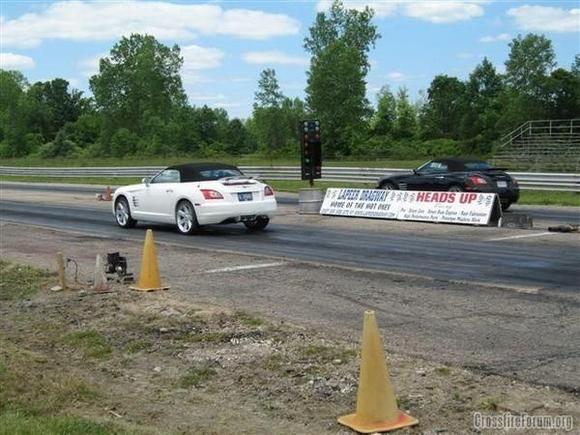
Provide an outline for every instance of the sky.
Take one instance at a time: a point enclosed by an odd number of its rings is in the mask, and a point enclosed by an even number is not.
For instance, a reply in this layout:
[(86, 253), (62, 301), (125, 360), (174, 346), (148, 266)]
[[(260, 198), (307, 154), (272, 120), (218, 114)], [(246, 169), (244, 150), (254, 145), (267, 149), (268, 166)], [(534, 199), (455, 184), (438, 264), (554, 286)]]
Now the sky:
[[(98, 71), (98, 59), (108, 53), (121, 36), (133, 33), (149, 33), (166, 45), (179, 44), (184, 58), (182, 77), (190, 104), (225, 108), (231, 116), (244, 118), (250, 116), (259, 73), (266, 68), (275, 68), (283, 92), (286, 96), (303, 98), (309, 57), (303, 48), (303, 41), (317, 13), (328, 9), (331, 1), (264, 1), (211, 1), (203, 2), (131, 0), (127, 1), (20, 1), (0, 0), (0, 68), (19, 70), (32, 82), (49, 80), (58, 77), (68, 80), (73, 87), (90, 94), (88, 78)], [(508, 42), (517, 35), (532, 32), (544, 34), (553, 41), (559, 67), (569, 68), (576, 54), (580, 53), (580, 1), (501, 1), (483, 0), (461, 1), (347, 1), (345, 5), (356, 9), (369, 5), (375, 10), (374, 22), (382, 36), (370, 54), (371, 71), (367, 77), (368, 98), (374, 103), (376, 94), (382, 86), (389, 85), (394, 91), (400, 86), (406, 86), (413, 99), (426, 90), (435, 74), (447, 74), (464, 79), (486, 55), (502, 73), (509, 51)]]

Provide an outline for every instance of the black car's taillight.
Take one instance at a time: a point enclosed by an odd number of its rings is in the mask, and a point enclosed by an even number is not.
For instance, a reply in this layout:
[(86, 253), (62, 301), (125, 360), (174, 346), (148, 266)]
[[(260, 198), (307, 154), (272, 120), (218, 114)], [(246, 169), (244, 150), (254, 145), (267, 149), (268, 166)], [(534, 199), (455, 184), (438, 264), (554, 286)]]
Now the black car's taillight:
[(488, 183), (486, 179), (480, 176), (474, 175), (473, 176), (469, 176), (468, 179), (474, 186), (487, 185)]

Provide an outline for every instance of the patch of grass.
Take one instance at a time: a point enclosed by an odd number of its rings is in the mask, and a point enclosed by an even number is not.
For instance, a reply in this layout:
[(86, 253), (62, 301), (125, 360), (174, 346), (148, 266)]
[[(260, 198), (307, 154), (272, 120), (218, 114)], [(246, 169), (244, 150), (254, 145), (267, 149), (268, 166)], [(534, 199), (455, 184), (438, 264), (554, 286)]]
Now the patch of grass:
[(50, 360), (42, 353), (23, 350), (20, 346), (0, 337), (0, 365), (4, 368), (0, 372), (0, 412), (21, 411), (32, 414), (49, 414), (59, 412), (74, 403), (76, 407), (83, 403), (94, 403), (100, 396), (99, 390), (69, 371), (55, 371), (46, 363)]
[(29, 266), (19, 265), (8, 261), (0, 260), (0, 301), (16, 300), (29, 298), (36, 294), (39, 289), (47, 285), (49, 281), (55, 274), (45, 270), (34, 268)]
[(452, 396), (452, 399), (456, 401), (462, 401), (461, 395), (457, 392), (454, 392)]
[(447, 367), (437, 367), (435, 370), (436, 373), (440, 375), (447, 376), (450, 374), (450, 369)]
[(356, 356), (356, 351), (338, 347), (319, 345), (310, 345), (301, 348), (299, 352), (302, 358), (314, 360), (320, 363), (328, 363), (339, 359), (341, 364), (347, 363)]
[(20, 412), (6, 412), (0, 414), (0, 435), (24, 434), (29, 435), (61, 435), (70, 434), (99, 435), (122, 434), (127, 432), (110, 423), (106, 424), (97, 423), (83, 418), (64, 416), (38, 416)]
[(491, 397), (484, 399), (480, 404), (480, 408), (484, 410), (491, 411), (497, 411), (499, 407), (499, 403), (497, 398)]
[(568, 206), (573, 206), (580, 207), (580, 193), (570, 192), (535, 191), (533, 190), (522, 190), (520, 193), (520, 199), (518, 204), (533, 205), (545, 205)]
[(282, 367), (284, 363), (285, 359), (284, 356), (280, 353), (274, 353), (264, 360), (264, 367), (267, 369), (274, 371), (279, 371)]
[(135, 340), (125, 346), (125, 352), (132, 354), (138, 353), (142, 351), (146, 351), (152, 348), (152, 344), (151, 343), (144, 340)]
[(230, 335), (223, 332), (202, 332), (200, 333), (191, 333), (186, 337), (186, 341), (194, 343), (227, 343), (230, 339)]
[(261, 326), (265, 324), (264, 320), (247, 312), (243, 311), (236, 311), (234, 315), (241, 323), (247, 326), (254, 327), (256, 327)]
[(92, 184), (102, 186), (118, 186), (141, 183), (141, 177), (57, 177), (35, 176), (0, 176), (0, 181), (5, 182), (46, 183), (73, 184)]
[(214, 377), (217, 373), (215, 370), (207, 366), (203, 366), (201, 367), (192, 367), (187, 370), (186, 374), (181, 377), (179, 381), (179, 386), (182, 388), (188, 388), (192, 387), (199, 388), (204, 383), (208, 381)]
[(73, 348), (81, 352), (85, 358), (102, 359), (107, 359), (112, 352), (112, 348), (105, 337), (96, 331), (94, 330), (87, 330), (85, 331), (76, 331), (68, 334), (63, 338), (63, 342)]
[[(291, 180), (265, 180), (266, 183), (272, 187), (275, 191), (284, 192), (291, 192), (295, 193), (304, 188), (310, 188), (309, 181)], [(323, 181), (315, 180), (315, 184), (314, 187), (323, 189), (332, 188), (350, 187), (355, 188), (372, 188), (376, 187), (376, 183), (359, 183), (337, 182)]]

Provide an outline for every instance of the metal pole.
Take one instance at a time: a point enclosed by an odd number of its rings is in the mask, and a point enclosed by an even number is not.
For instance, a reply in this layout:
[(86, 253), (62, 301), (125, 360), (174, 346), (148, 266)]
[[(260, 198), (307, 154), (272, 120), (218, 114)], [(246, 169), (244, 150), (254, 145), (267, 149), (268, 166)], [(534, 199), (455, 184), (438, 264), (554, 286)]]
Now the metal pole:
[(60, 251), (56, 255), (57, 266), (58, 270), (59, 283), (62, 289), (66, 290), (67, 286), (66, 285), (66, 281), (65, 268), (63, 255)]

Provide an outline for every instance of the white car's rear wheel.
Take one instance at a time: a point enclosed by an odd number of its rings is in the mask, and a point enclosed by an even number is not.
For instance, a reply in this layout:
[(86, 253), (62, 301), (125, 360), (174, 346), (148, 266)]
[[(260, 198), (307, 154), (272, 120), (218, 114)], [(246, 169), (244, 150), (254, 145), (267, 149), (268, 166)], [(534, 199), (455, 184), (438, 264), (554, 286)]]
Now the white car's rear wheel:
[(115, 204), (115, 218), (118, 225), (124, 228), (131, 228), (135, 226), (138, 222), (131, 217), (130, 209), (127, 200), (123, 197), (119, 197)]
[(257, 231), (265, 229), (269, 222), (269, 218), (265, 217), (259, 217), (254, 220), (244, 222), (244, 225), (249, 229), (253, 231)]
[(183, 234), (191, 234), (195, 232), (198, 228), (198, 224), (195, 212), (193, 206), (190, 202), (186, 200), (181, 200), (178, 204), (176, 208), (176, 224), (179, 232)]

